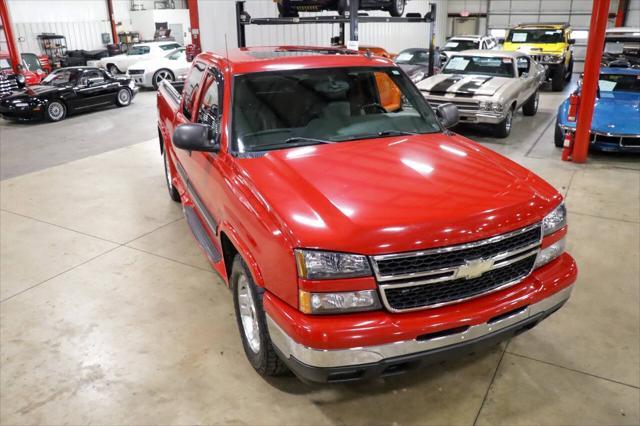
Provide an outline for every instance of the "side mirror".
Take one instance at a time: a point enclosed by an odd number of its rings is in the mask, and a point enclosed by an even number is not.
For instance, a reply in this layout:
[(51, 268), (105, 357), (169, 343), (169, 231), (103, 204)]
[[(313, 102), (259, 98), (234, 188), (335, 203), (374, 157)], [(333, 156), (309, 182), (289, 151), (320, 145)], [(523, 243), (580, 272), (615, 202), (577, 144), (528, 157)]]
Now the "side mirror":
[(576, 40), (572, 38), (568, 40), (568, 44), (573, 45), (576, 43)]
[(209, 125), (199, 124), (183, 124), (178, 126), (174, 131), (172, 141), (174, 145), (178, 148), (191, 151), (218, 152), (220, 148), (219, 141), (219, 135), (215, 133)]
[(443, 127), (448, 128), (455, 126), (459, 121), (459, 114), (457, 106), (451, 103), (440, 104), (436, 109), (436, 115), (440, 120)]

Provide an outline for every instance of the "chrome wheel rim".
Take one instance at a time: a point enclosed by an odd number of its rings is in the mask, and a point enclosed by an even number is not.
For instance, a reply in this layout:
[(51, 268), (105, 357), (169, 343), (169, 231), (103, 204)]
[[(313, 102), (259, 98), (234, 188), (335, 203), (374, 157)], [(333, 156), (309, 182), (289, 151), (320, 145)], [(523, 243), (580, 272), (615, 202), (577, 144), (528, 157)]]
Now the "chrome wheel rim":
[(121, 104), (128, 104), (130, 100), (130, 95), (127, 89), (123, 89), (118, 92), (118, 100), (119, 100)]
[(114, 65), (113, 65), (109, 67), (108, 70), (112, 75), (118, 74), (118, 68)]
[(505, 124), (505, 128), (508, 134), (510, 132), (512, 123), (512, 112), (510, 111), (507, 116)]
[(48, 107), (48, 112), (50, 117), (54, 120), (59, 120), (63, 117), (64, 113), (64, 106), (57, 102), (52, 102)]
[(237, 286), (238, 302), (244, 337), (252, 351), (257, 354), (260, 350), (261, 341), (260, 343), (259, 327), (255, 303), (253, 295), (249, 286), (249, 281), (245, 275), (241, 275), (238, 281)]
[(155, 83), (159, 85), (162, 81), (166, 80), (168, 81), (172, 81), (173, 79), (170, 72), (165, 70), (161, 70), (156, 73)]
[(537, 91), (535, 95), (534, 105), (534, 109), (537, 110), (539, 101), (539, 94)]
[(396, 0), (396, 4), (397, 8), (398, 11), (403, 12), (404, 8), (404, 0)]

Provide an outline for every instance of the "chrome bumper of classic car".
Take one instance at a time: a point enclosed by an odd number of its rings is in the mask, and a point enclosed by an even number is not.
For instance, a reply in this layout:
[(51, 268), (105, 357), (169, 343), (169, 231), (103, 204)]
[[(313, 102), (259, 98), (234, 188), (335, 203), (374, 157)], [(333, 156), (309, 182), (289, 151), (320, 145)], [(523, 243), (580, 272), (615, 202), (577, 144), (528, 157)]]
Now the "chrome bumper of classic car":
[(488, 110), (481, 108), (481, 103), (488, 101), (471, 98), (454, 97), (434, 96), (427, 95), (428, 92), (423, 91), (422, 94), (430, 105), (434, 108), (445, 103), (453, 103), (458, 109), (459, 117), (461, 123), (475, 123), (498, 124), (504, 120), (505, 116), (504, 111)]
[(484, 111), (473, 114), (469, 113), (459, 113), (460, 118), (460, 122), (476, 123), (497, 124), (503, 121), (505, 117), (504, 113), (498, 112)]
[[(632, 150), (640, 149), (640, 134), (620, 134), (607, 132), (593, 131), (590, 131), (590, 144), (595, 145), (605, 145), (616, 146), (623, 149), (634, 149)], [(570, 131), (575, 133), (575, 128), (567, 126), (559, 125), (563, 132)]]

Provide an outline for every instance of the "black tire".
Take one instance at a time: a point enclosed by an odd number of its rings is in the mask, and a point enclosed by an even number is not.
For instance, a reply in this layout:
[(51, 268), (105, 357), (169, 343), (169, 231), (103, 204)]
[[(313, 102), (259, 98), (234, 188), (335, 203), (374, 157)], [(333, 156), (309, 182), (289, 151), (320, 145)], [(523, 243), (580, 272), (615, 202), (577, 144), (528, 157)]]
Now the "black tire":
[(349, 11), (349, 4), (347, 0), (338, 0), (336, 4), (336, 9), (339, 15), (345, 15), (346, 12)]
[(533, 116), (537, 113), (539, 101), (539, 92), (537, 89), (536, 92), (524, 103), (522, 108), (523, 114), (523, 115), (528, 116)]
[(567, 83), (571, 81), (573, 73), (574, 64), (573, 57), (571, 57), (569, 63), (567, 73), (565, 80)]
[(114, 64), (108, 64), (106, 68), (109, 73), (115, 76), (116, 75), (120, 73), (120, 71), (116, 65)]
[(130, 105), (132, 99), (132, 95), (131, 91), (127, 88), (121, 88), (117, 93), (115, 102), (118, 107), (124, 107)]
[(298, 17), (299, 15), (297, 10), (292, 9), (288, 3), (288, 0), (281, 0), (283, 1), (277, 3), (277, 5), (280, 17)]
[(554, 145), (559, 148), (562, 148), (564, 145), (564, 133), (560, 127), (558, 122), (556, 121), (555, 129), (554, 134)]
[(553, 72), (552, 81), (551, 83), (553, 91), (563, 91), (566, 81), (566, 72), (564, 64), (557, 67)]
[(157, 90), (161, 81), (164, 80), (170, 82), (175, 81), (175, 76), (171, 70), (167, 69), (158, 69), (154, 74), (152, 78), (152, 84), (154, 89)]
[[(241, 256), (237, 254), (234, 258), (230, 280), (233, 291), (234, 304), (238, 328), (246, 356), (253, 368), (262, 376), (280, 376), (289, 370), (285, 364), (278, 356), (271, 342), (267, 326), (262, 300), (263, 291), (256, 286), (250, 272)], [(247, 337), (241, 314), (240, 300), (242, 296), (246, 304), (252, 304), (251, 319), (258, 327), (252, 328), (252, 332), (259, 340), (259, 346), (252, 345)], [(246, 291), (243, 296), (238, 295)]]
[(67, 112), (67, 108), (63, 101), (53, 101), (48, 103), (44, 112), (46, 120), (50, 122), (56, 122), (61, 121), (66, 118)]
[(400, 17), (403, 15), (405, 8), (405, 0), (392, 0), (392, 2), (389, 8), (388, 9), (389, 14), (394, 17)]
[(179, 193), (177, 189), (173, 186), (172, 181), (172, 172), (169, 164), (170, 158), (170, 154), (167, 153), (166, 145), (163, 150), (163, 159), (165, 174), (165, 179), (168, 191), (171, 199), (176, 202), (181, 202), (181, 198)]
[(515, 112), (512, 106), (508, 111), (506, 116), (504, 120), (498, 124), (494, 125), (494, 135), (498, 138), (504, 138), (508, 137), (511, 131), (514, 112)]

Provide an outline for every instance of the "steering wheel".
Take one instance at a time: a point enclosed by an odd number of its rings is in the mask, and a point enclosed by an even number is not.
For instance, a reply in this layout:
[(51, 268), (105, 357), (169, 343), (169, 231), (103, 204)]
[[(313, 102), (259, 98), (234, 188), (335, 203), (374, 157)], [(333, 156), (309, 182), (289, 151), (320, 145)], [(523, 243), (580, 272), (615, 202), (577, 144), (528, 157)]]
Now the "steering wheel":
[(377, 109), (379, 112), (383, 113), (387, 113), (388, 111), (381, 104), (377, 103), (373, 102), (375, 103), (371, 103), (363, 105), (359, 108), (364, 112), (369, 114), (369, 110)]

